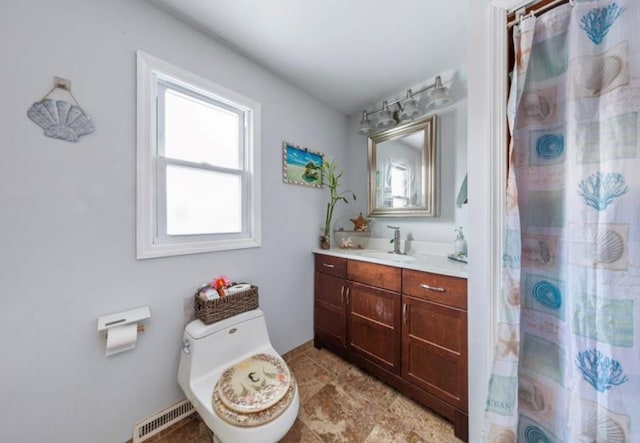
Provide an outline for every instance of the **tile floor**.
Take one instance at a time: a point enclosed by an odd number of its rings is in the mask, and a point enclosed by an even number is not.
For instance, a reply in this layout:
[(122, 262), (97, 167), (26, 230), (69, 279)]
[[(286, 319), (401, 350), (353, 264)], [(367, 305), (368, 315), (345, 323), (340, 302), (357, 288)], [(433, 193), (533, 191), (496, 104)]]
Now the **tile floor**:
[[(297, 380), (301, 401), (299, 415), (291, 430), (280, 443), (314, 443), (331, 442), (364, 443), (404, 442), (447, 443), (461, 442), (453, 434), (453, 427), (449, 422), (419, 405), (395, 390), (346, 362), (328, 351), (315, 349), (310, 342), (284, 355)], [(148, 443), (211, 443), (210, 432), (196, 413), (150, 439)]]

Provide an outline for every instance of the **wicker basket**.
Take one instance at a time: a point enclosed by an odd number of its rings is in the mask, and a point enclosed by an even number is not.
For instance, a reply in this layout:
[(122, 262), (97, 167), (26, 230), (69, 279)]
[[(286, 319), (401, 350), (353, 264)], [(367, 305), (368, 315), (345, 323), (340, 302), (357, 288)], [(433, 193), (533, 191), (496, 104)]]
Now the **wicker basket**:
[(258, 296), (258, 287), (252, 286), (247, 290), (212, 300), (202, 300), (196, 292), (195, 297), (195, 311), (196, 317), (206, 324), (210, 324), (227, 318), (259, 307)]

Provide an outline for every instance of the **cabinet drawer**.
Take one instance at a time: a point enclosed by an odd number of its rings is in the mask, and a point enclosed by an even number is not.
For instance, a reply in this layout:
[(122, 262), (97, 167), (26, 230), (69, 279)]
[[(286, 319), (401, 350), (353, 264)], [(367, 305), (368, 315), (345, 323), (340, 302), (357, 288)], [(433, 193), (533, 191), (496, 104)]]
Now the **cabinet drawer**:
[(349, 260), (347, 264), (347, 276), (348, 280), (357, 282), (392, 291), (399, 292), (401, 291), (402, 278), (401, 277), (402, 270), (399, 268), (354, 260)]
[(315, 257), (315, 271), (320, 272), (326, 274), (333, 275), (340, 278), (346, 278), (347, 261), (346, 259), (338, 257), (317, 254)]
[(403, 277), (402, 290), (404, 294), (445, 305), (467, 310), (467, 280), (465, 279), (405, 269), (402, 271)]

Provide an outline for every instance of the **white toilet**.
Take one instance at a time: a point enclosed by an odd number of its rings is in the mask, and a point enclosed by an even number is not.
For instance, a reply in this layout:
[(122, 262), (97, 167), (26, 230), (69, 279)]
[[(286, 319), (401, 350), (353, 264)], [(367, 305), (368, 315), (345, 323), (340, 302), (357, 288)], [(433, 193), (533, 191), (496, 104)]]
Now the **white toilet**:
[(226, 443), (275, 443), (286, 435), (296, 419), (299, 408), (299, 394), (293, 375), (284, 361), (271, 345), (263, 312), (257, 308), (208, 325), (198, 320), (192, 321), (185, 327), (183, 348), (181, 352), (178, 374), (178, 383), (202, 419), (213, 432), (215, 442)]

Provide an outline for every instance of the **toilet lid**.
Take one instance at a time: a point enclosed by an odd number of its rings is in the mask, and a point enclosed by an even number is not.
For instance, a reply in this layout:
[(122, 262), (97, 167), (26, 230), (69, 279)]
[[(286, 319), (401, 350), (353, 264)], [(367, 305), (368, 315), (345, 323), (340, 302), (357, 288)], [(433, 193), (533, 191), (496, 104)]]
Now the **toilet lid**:
[(227, 408), (240, 413), (253, 413), (262, 411), (276, 404), (286, 395), (292, 384), (292, 377), (286, 364), (280, 359), (274, 356), (266, 354), (257, 354), (244, 360), (225, 370), (220, 377), (216, 386), (215, 390), (219, 399)]
[(274, 405), (264, 410), (253, 413), (240, 413), (229, 408), (224, 405), (218, 396), (217, 385), (213, 392), (213, 409), (218, 416), (223, 420), (228, 423), (236, 426), (247, 427), (259, 426), (267, 423), (279, 417), (291, 404), (295, 396), (296, 384), (292, 376), (291, 384), (284, 397)]

